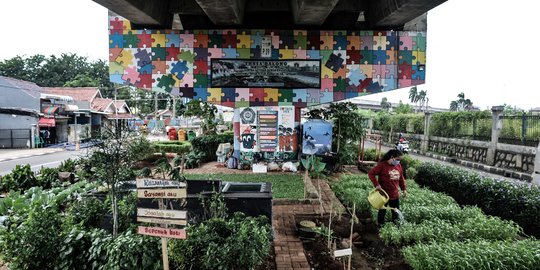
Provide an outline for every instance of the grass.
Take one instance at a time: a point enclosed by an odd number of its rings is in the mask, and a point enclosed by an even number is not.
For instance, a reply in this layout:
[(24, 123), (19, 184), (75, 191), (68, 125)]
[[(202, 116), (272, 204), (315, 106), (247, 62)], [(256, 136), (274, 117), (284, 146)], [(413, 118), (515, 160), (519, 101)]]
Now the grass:
[(202, 174), (186, 174), (186, 178), (189, 180), (218, 180), (234, 182), (268, 182), (272, 183), (272, 188), (273, 198), (278, 199), (303, 199), (304, 191), (302, 175), (278, 174)]

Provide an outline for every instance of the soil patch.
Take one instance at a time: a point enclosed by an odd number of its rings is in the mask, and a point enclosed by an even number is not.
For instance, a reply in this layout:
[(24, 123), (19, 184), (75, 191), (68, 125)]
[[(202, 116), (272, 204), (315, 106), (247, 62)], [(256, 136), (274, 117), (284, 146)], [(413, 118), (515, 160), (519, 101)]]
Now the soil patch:
[[(295, 222), (298, 229), (297, 234), (302, 240), (305, 252), (311, 267), (315, 269), (342, 269), (347, 266), (348, 261), (348, 257), (333, 258), (331, 249), (344, 249), (349, 248), (350, 220), (350, 215), (343, 215), (340, 220), (336, 218), (332, 220), (331, 228), (333, 232), (334, 240), (330, 250), (328, 246), (327, 238), (314, 233), (310, 235), (302, 227), (299, 223), (303, 220), (308, 220), (314, 222), (318, 227), (322, 224), (328, 228), (328, 216), (312, 215), (295, 215)], [(398, 247), (390, 246), (385, 245), (378, 233), (378, 229), (370, 218), (359, 218), (360, 223), (356, 224), (353, 229), (354, 234), (353, 241), (351, 264), (351, 269), (385, 269), (392, 270), (403, 269), (407, 270), (412, 269), (405, 261)]]

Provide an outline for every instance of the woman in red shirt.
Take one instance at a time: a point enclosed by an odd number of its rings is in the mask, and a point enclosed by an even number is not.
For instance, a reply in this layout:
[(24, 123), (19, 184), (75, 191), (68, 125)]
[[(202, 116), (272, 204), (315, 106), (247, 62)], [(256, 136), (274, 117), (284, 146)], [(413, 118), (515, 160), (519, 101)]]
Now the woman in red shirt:
[[(400, 196), (398, 186), (403, 192), (403, 197), (407, 196), (406, 186), (402, 168), (400, 162), (402, 154), (399, 150), (391, 149), (385, 154), (377, 165), (369, 171), (368, 176), (377, 190), (381, 191), (382, 188), (389, 196), (389, 201), (386, 205), (393, 208), (399, 209), (399, 198)], [(386, 213), (386, 209), (380, 209), (378, 213), (378, 225), (383, 225)], [(398, 218), (398, 214), (394, 211), (392, 211), (392, 221), (395, 222)]]

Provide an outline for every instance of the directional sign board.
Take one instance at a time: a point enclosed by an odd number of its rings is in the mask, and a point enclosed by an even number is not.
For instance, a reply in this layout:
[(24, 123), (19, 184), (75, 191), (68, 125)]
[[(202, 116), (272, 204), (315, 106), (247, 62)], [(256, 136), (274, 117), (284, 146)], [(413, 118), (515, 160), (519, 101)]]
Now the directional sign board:
[(137, 210), (137, 214), (138, 216), (151, 217), (161, 218), (176, 219), (186, 219), (186, 211), (170, 210), (151, 209), (147, 208), (138, 208)]
[(138, 194), (138, 198), (153, 199), (153, 198), (170, 199), (186, 198), (187, 193), (185, 189), (139, 189), (137, 190)]
[(163, 227), (150, 227), (138, 226), (138, 234), (167, 238), (186, 239), (186, 233), (185, 229), (161, 228)]
[(187, 225), (187, 220), (183, 219), (184, 220), (178, 219), (180, 220), (170, 219), (157, 218), (147, 217), (139, 217), (141, 216), (137, 217), (137, 222), (150, 223), (162, 224), (171, 225), (180, 225), (184, 226)]
[(166, 180), (158, 179), (137, 179), (136, 182), (137, 188), (185, 188), (186, 184), (182, 182)]

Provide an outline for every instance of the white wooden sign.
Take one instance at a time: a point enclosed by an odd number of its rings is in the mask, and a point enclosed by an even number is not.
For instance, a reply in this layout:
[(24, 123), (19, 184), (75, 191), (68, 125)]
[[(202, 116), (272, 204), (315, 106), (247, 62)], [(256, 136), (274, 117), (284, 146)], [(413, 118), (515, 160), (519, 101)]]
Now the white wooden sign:
[(337, 250), (334, 251), (334, 257), (339, 257), (343, 256), (352, 255), (352, 249), (350, 248), (347, 249)]
[(187, 196), (186, 189), (139, 189), (137, 190), (138, 194), (138, 198), (144, 198), (149, 199), (158, 198), (167, 199), (182, 198), (186, 198)]
[(138, 226), (138, 234), (140, 234), (159, 237), (170, 238), (182, 239), (186, 239), (187, 235), (186, 234), (186, 230), (184, 229), (163, 228), (161, 227), (150, 227)]
[(162, 224), (171, 225), (183, 225), (183, 226), (187, 225), (187, 221), (184, 219), (165, 219), (161, 218), (145, 217), (137, 217), (137, 221), (139, 222), (150, 223)]
[(152, 217), (162, 218), (175, 219), (186, 219), (186, 218), (187, 211), (171, 210), (150, 209), (148, 208), (137, 208), (137, 216)]
[(158, 179), (137, 179), (136, 182), (137, 188), (181, 188), (181, 187), (185, 188), (186, 184), (182, 182), (166, 180)]

